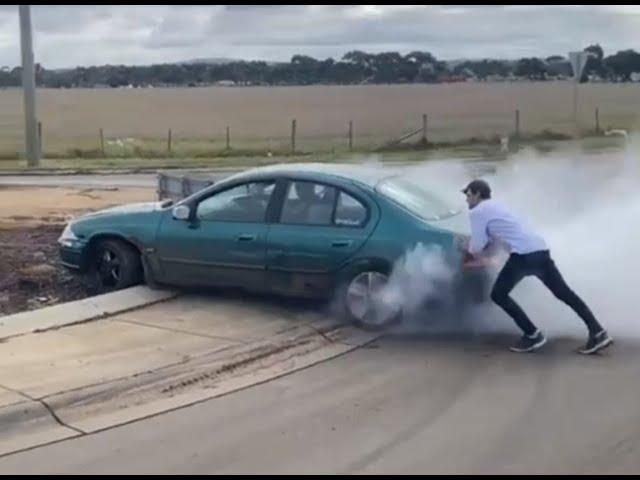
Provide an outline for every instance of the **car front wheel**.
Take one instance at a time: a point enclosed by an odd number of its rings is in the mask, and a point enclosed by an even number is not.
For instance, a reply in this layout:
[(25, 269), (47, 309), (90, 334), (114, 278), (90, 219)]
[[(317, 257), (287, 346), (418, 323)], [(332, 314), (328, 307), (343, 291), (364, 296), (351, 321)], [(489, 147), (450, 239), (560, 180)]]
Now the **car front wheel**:
[(141, 281), (141, 276), (142, 268), (139, 254), (135, 248), (119, 240), (111, 239), (107, 239), (99, 242), (94, 251), (90, 273), (91, 286), (100, 293), (104, 293), (123, 289), (135, 285)]

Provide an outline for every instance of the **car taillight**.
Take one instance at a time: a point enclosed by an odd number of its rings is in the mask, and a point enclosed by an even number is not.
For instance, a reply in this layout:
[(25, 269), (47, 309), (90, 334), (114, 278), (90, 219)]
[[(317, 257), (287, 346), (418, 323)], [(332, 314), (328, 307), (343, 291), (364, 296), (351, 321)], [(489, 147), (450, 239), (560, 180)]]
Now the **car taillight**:
[(468, 245), (470, 238), (469, 236), (463, 235), (455, 235), (454, 238), (454, 244), (458, 251), (462, 251), (463, 252), (467, 251)]

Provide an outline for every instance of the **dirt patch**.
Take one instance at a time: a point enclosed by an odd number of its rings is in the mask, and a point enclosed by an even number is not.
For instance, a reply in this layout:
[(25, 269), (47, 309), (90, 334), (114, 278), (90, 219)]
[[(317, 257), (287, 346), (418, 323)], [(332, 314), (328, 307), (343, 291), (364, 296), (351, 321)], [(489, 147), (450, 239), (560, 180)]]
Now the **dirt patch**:
[(0, 227), (18, 228), (38, 226), (44, 224), (58, 224), (65, 223), (68, 218), (88, 212), (128, 203), (144, 202), (156, 200), (156, 194), (153, 189), (143, 188), (96, 188), (90, 189), (51, 187), (0, 187)]
[(63, 229), (63, 225), (41, 225), (41, 226), (26, 228), (0, 229), (0, 316), (36, 309), (55, 304), (85, 298), (90, 295), (89, 291), (85, 288), (80, 277), (74, 275), (58, 264), (58, 246), (56, 241)]
[(84, 285), (81, 277), (73, 274), (59, 264), (58, 246), (57, 241), (69, 217), (122, 204), (155, 200), (155, 191), (151, 189), (133, 188), (98, 188), (94, 189), (30, 187), (1, 187), (0, 192), (0, 315), (6, 315), (88, 297), (92, 294)]

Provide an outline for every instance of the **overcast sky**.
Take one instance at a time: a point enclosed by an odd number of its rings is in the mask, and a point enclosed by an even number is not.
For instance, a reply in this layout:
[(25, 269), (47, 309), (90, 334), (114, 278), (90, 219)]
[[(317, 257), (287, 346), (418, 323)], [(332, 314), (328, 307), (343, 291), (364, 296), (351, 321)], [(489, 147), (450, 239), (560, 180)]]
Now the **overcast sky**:
[[(370, 52), (426, 50), (441, 59), (538, 56), (562, 55), (595, 42), (601, 44), (607, 54), (626, 48), (640, 49), (640, 6), (627, 5), (591, 6), (407, 6), (398, 5), (308, 6), (218, 6), (33, 6), (32, 13), (36, 61), (49, 68), (112, 64), (146, 64), (179, 61), (197, 58), (223, 57), (274, 61), (288, 60), (296, 53), (322, 58), (331, 57), (338, 59), (349, 50), (358, 49)], [(14, 66), (20, 64), (20, 50), (17, 6), (1, 5), (0, 10), (0, 65)]]

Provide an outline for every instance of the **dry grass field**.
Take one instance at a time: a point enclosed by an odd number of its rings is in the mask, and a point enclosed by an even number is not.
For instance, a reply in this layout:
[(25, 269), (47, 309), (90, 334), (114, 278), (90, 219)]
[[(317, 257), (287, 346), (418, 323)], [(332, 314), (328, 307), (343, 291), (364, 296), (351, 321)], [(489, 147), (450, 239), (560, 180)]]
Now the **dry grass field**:
[[(46, 156), (100, 156), (99, 129), (104, 131), (106, 156), (157, 156), (166, 153), (168, 130), (172, 130), (172, 155), (205, 156), (224, 151), (226, 146), (226, 127), (230, 126), (231, 146), (234, 151), (285, 151), (290, 148), (291, 119), (297, 120), (296, 149), (303, 151), (325, 152), (347, 150), (348, 121), (354, 123), (354, 149), (368, 149), (421, 127), (423, 114), (428, 114), (428, 140), (435, 142), (455, 142), (473, 137), (488, 138), (513, 132), (515, 109), (520, 109), (520, 126), (522, 134), (537, 134), (544, 130), (561, 133), (572, 133), (572, 84), (565, 82), (531, 83), (350, 86), (148, 89), (109, 89), (39, 90), (37, 108), (43, 127), (43, 148)], [(584, 84), (579, 89), (579, 125), (584, 132), (595, 128), (595, 108), (599, 107), (601, 128), (634, 128), (638, 123), (640, 108), (640, 84)], [(22, 95), (19, 89), (0, 90), (0, 158), (12, 158), (23, 149)]]

